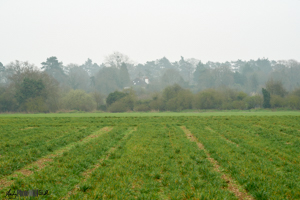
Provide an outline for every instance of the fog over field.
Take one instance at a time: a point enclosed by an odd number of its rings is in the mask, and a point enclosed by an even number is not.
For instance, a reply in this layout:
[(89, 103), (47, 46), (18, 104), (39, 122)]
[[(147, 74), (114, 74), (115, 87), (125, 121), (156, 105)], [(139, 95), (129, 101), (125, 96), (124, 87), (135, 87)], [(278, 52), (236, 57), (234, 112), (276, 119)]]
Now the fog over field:
[(0, 199), (17, 199), (25, 197), (40, 197), (44, 199), (205, 199), (255, 200), (278, 199), (300, 199), (300, 13), (300, 0), (228, 0), (224, 1), (218, 0), (65, 0), (0, 0)]
[(299, 24), (300, 18), (299, 10), (300, 6), (300, 0), (268, 0), (262, 1), (256, 0), (246, 1), (231, 0), (227, 1), (215, 0), (211, 1), (197, 0), (182, 1), (178, 0), (151, 1), (139, 0), (83, 1), (79, 0), (49, 1), (30, 0), (26, 1), (2, 0), (0, 4), (0, 28), (1, 32), (0, 43), (0, 62), (7, 64), (13, 60), (29, 61), (39, 66), (47, 57), (56, 56), (66, 64), (71, 63), (82, 64), (88, 57), (98, 63), (102, 63), (107, 55), (115, 51), (124, 53), (137, 63), (142, 63), (164, 57), (168, 58), (172, 62), (179, 60), (181, 55), (187, 58), (196, 58), (205, 62), (209, 61), (222, 62), (241, 59), (247, 60), (265, 57), (273, 60), (292, 59), (300, 60), (300, 28)]
[(0, 112), (55, 112), (61, 110), (78, 110), (87, 111), (98, 110), (114, 112), (137, 111), (179, 111), (193, 109), (240, 109), (269, 108), (300, 109), (300, 38), (299, 13), (300, 1), (295, 0), (283, 1), (178, 1), (123, 1), (113, 0), (108, 2), (100, 1), (9, 1), (3, 0), (0, 4), (0, 26), (1, 30), (0, 45)]

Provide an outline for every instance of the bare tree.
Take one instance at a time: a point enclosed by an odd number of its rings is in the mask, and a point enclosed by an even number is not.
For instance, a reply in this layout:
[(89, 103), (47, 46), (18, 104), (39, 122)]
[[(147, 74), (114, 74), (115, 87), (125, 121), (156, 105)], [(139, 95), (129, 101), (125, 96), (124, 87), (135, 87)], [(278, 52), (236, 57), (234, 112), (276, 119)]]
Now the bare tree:
[(106, 57), (104, 62), (107, 67), (115, 67), (119, 69), (121, 67), (122, 63), (129, 64), (133, 64), (133, 60), (132, 62), (129, 57), (126, 55), (119, 52), (114, 52), (114, 53), (109, 55)]

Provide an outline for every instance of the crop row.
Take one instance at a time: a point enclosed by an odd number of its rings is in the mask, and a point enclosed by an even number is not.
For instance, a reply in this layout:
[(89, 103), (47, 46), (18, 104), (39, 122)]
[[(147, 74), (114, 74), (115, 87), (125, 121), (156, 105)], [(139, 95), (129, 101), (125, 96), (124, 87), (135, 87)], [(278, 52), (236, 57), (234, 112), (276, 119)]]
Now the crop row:
[(65, 128), (61, 128), (57, 130), (57, 128), (52, 128), (44, 129), (37, 131), (34, 129), (29, 129), (28, 134), (31, 137), (26, 137), (22, 139), (12, 139), (3, 143), (1, 150), (0, 165), (0, 178), (6, 175), (10, 174), (14, 171), (19, 169), (28, 164), (31, 163), (44, 156), (51, 153), (56, 150), (73, 142), (75, 142), (87, 136), (91, 133), (96, 129), (99, 129), (99, 127), (92, 127), (84, 128), (80, 127), (76, 127), (73, 129), (69, 128), (69, 131)]
[[(225, 171), (238, 181), (250, 194), (257, 199), (276, 199), (280, 198), (293, 199), (300, 199), (299, 172), (299, 168), (292, 168), (292, 165), (276, 160), (277, 161), (271, 160), (266, 156), (265, 152), (258, 152), (259, 149), (256, 144), (254, 138), (247, 137), (247, 135), (241, 133), (241, 130), (230, 129), (230, 132), (226, 133), (224, 130), (222, 134), (229, 139), (233, 140), (235, 138), (235, 144), (229, 142), (220, 135), (221, 130), (227, 128), (221, 124), (208, 121), (205, 123), (196, 125), (192, 124), (188, 125), (189, 128), (210, 153), (213, 158), (218, 161)], [(211, 130), (206, 129), (206, 125), (210, 125)], [(281, 169), (278, 165), (285, 168)], [(260, 140), (257, 137), (257, 142)]]
[[(300, 138), (296, 136), (287, 134), (277, 130), (276, 128), (271, 125), (266, 126), (264, 122), (259, 125), (248, 122), (249, 123), (244, 123), (238, 122), (232, 123), (224, 122), (229, 126), (230, 126), (232, 131), (240, 130), (239, 134), (242, 135), (245, 133), (245, 136), (255, 138), (254, 144), (261, 144), (262, 147), (266, 148), (274, 154), (280, 156), (284, 159), (286, 159), (293, 163), (300, 163), (299, 155), (300, 153)], [(251, 140), (249, 138), (249, 143)]]
[[(31, 176), (25, 177), (11, 177), (14, 181), (13, 185), (10, 186), (11, 189), (17, 190), (29, 190), (39, 188), (37, 189), (51, 191), (50, 198), (56, 198), (64, 196), (77, 184), (80, 183), (83, 178), (83, 174), (82, 173), (95, 165), (101, 157), (105, 156), (105, 153), (120, 140), (121, 140), (128, 128), (126, 127), (119, 127), (114, 129), (110, 132), (105, 132), (98, 137), (93, 138), (87, 142), (83, 143), (79, 143), (72, 148), (68, 151), (64, 152), (62, 156), (55, 157), (52, 162), (49, 162), (49, 165), (44, 168), (40, 170), (35, 170)], [(4, 188), (1, 192), (3, 196), (8, 188)]]
[(71, 196), (71, 199), (131, 199), (135, 198), (140, 199), (188, 199), (192, 198), (199, 199), (235, 199), (234, 195), (227, 190), (225, 181), (222, 180), (220, 174), (214, 171), (212, 164), (207, 160), (204, 152), (198, 148), (196, 144), (189, 141), (181, 129), (172, 125), (150, 124), (144, 125), (139, 126), (137, 132), (133, 134), (131, 138), (123, 147), (118, 149), (110, 158), (102, 164), (102, 167), (95, 170), (89, 180), (80, 186), (81, 190), (75, 195)]
[[(0, 119), (0, 137), (4, 139), (0, 141), (0, 182), (5, 178), (12, 181), (11, 185), (1, 189), (1, 198), (9, 188), (23, 190), (37, 189), (50, 191), (49, 199), (63, 198), (68, 199), (179, 199), (236, 199), (222, 175), (226, 174), (256, 199), (300, 199), (300, 156), (299, 117), (289, 116), (282, 117), (227, 116), (223, 117), (125, 117), (79, 118), (35, 118), (31, 119), (7, 118)], [(30, 167), (31, 173), (27, 176), (15, 176), (19, 170), (63, 149), (60, 156), (52, 157), (48, 164), (41, 168)], [(204, 147), (205, 151), (198, 147), (196, 142), (190, 141), (180, 127), (184, 124)], [(94, 132), (106, 126), (115, 127), (109, 132)], [(209, 157), (217, 161), (220, 166), (220, 170), (216, 170)], [(133, 126), (137, 126), (137, 130), (133, 131)]]

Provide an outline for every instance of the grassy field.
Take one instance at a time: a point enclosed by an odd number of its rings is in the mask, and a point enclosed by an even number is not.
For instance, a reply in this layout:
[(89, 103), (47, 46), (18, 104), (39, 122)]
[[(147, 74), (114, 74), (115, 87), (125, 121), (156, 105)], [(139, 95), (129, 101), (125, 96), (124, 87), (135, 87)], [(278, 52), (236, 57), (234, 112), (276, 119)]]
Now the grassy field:
[(136, 112), (114, 113), (82, 113), (78, 112), (70, 113), (53, 113), (25, 114), (19, 113), (7, 114), (3, 114), (5, 113), (0, 114), (0, 117), (56, 117), (109, 117), (146, 117), (151, 116), (149, 117), (160, 116), (235, 116), (239, 115), (250, 116), (281, 116), (285, 115), (300, 116), (300, 111), (283, 111), (261, 110), (251, 110), (245, 111), (241, 110), (235, 111), (218, 111), (212, 110), (214, 111), (192, 112)]
[(49, 191), (46, 195), (40, 194), (39, 198), (44, 199), (300, 199), (300, 121), (299, 112), (216, 112), (194, 113), (80, 113), (58, 114), (3, 114), (0, 118), (0, 198), (9, 198), (6, 194), (10, 190), (11, 195), (15, 190), (26, 191), (37, 189), (42, 192)]

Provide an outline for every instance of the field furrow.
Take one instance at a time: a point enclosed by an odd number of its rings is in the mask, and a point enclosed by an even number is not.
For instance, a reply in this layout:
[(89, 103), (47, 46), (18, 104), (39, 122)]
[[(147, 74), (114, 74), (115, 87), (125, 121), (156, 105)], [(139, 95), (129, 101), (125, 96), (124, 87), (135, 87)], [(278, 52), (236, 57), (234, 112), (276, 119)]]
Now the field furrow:
[(223, 173), (217, 161), (210, 157), (209, 153), (208, 153), (203, 144), (201, 144), (193, 134), (184, 126), (181, 127), (181, 128), (185, 133), (187, 136), (191, 141), (196, 143), (198, 147), (204, 151), (206, 155), (208, 160), (213, 164), (215, 171), (216, 171), (221, 174), (222, 174), (221, 178), (226, 181), (227, 185), (228, 183), (228, 188), (237, 198), (241, 200), (246, 199), (254, 199), (244, 190), (243, 190), (241, 186), (237, 184), (235, 180), (234, 180), (228, 175)]
[[(39, 160), (17, 171), (13, 174), (0, 180), (1, 185), (0, 186), (1, 191), (4, 191), (5, 188), (10, 187), (16, 187), (18, 184), (26, 182), (31, 179), (33, 174), (35, 178), (37, 174), (42, 173), (45, 171), (45, 167), (49, 167), (49, 165), (53, 167), (57, 161), (58, 160), (66, 160), (68, 163), (67, 155), (71, 154), (71, 156), (74, 150), (78, 151), (80, 148), (84, 148), (88, 144), (92, 142), (95, 142), (96, 139), (100, 137), (100, 141), (102, 135), (107, 135), (112, 129), (112, 127), (104, 127), (104, 128), (89, 135), (88, 137), (84, 138), (80, 141), (72, 143), (66, 146)], [(49, 172), (47, 168), (47, 173), (51, 172), (51, 168)]]
[[(263, 127), (249, 124), (244, 124), (240, 127), (238, 123), (236, 124), (230, 124), (226, 123), (225, 127), (219, 128), (222, 126), (214, 126), (225, 134), (228, 133), (227, 135), (235, 135), (236, 139), (243, 138), (251, 146), (259, 146), (265, 150), (262, 151), (267, 151), (271, 154), (273, 154), (283, 160), (286, 160), (290, 162), (295, 164), (299, 164), (300, 162), (299, 156), (300, 152), (300, 138), (293, 136), (287, 135), (277, 131)], [(230, 129), (230, 133), (229, 132)]]
[[(211, 157), (218, 161), (223, 168), (236, 180), (256, 199), (276, 199), (276, 196), (281, 196), (287, 198), (291, 198), (296, 199), (300, 197), (300, 193), (294, 189), (299, 188), (298, 179), (287, 172), (281, 171), (268, 160), (253, 153), (249, 149), (233, 146), (235, 145), (229, 145), (224, 139), (219, 137), (218, 133), (205, 130), (205, 125), (199, 126), (196, 127), (192, 126), (188, 127), (191, 131), (210, 153)], [(292, 176), (285, 176), (288, 174)]]
[(90, 179), (84, 184), (90, 187), (86, 190), (83, 189), (73, 196), (71, 196), (71, 199), (99, 199), (103, 198), (124, 199), (141, 198), (146, 197), (154, 199), (159, 199), (165, 195), (161, 193), (162, 184), (160, 181), (161, 175), (160, 173), (162, 164), (166, 162), (166, 157), (162, 147), (167, 140), (165, 137), (158, 137), (158, 133), (165, 130), (161, 127), (151, 127), (144, 125), (138, 127), (137, 131), (132, 134), (127, 142), (120, 146), (109, 159), (104, 161), (101, 166), (94, 171)]
[(299, 116), (208, 116), (204, 117), (190, 116), (175, 116), (121, 117), (117, 115), (98, 117), (58, 117), (0, 118), (0, 153), (0, 198), (8, 198), (6, 192), (19, 190), (23, 191), (36, 190), (49, 191), (48, 195), (38, 197), (44, 199), (179, 199), (300, 199), (300, 157)]
[(84, 190), (85, 191), (89, 189), (89, 186), (86, 184), (88, 179), (90, 179), (94, 171), (102, 165), (104, 161), (109, 159), (110, 156), (114, 156), (114, 152), (119, 148), (123, 148), (122, 147), (126, 142), (130, 135), (135, 131), (136, 131), (136, 128), (135, 128), (128, 131), (127, 131), (122, 139), (114, 146), (109, 149), (97, 162), (93, 167), (89, 169), (82, 173), (84, 178), (84, 180), (79, 183), (81, 184), (76, 185), (72, 191), (68, 192), (68, 194), (64, 197), (61, 199), (68, 199), (72, 196), (73, 197), (80, 191)]
[[(63, 147), (71, 143), (73, 143), (86, 137), (94, 131), (96, 127), (90, 128), (80, 128), (70, 131), (65, 132), (59, 131), (55, 134), (52, 132), (46, 131), (40, 134), (34, 139), (30, 142), (31, 141), (22, 140), (23, 142), (12, 140), (9, 142), (13, 144), (3, 148), (0, 159), (0, 176), (1, 180), (4, 176), (11, 174), (15, 171), (18, 170), (27, 165), (34, 162), (43, 157), (53, 153), (54, 151)], [(50, 137), (47, 135), (53, 135)]]

